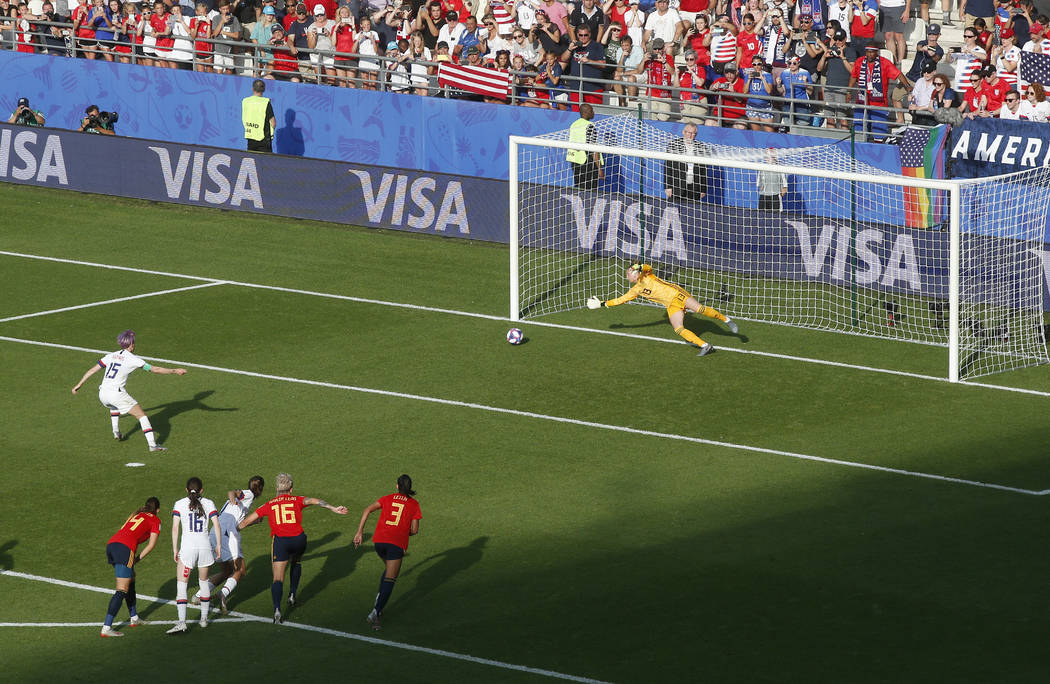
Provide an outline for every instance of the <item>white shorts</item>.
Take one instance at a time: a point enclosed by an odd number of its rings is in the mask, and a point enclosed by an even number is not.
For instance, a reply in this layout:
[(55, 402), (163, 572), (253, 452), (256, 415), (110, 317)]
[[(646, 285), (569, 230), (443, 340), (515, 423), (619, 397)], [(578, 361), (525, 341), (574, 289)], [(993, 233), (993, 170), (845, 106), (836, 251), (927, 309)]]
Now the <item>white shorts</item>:
[(100, 387), (99, 392), (99, 401), (111, 411), (117, 411), (122, 415), (127, 414), (138, 402), (129, 394), (124, 390), (104, 389)]
[(223, 532), (221, 539), (221, 550), (220, 561), (225, 562), (232, 561), (238, 558), (243, 558), (241, 547), (241, 539), (240, 532), (234, 527), (232, 530)]
[(315, 65), (330, 66), (334, 66), (334, 55), (324, 55), (315, 53), (309, 54), (311, 63)]
[(223, 54), (215, 53), (213, 58), (215, 67), (218, 68), (230, 69), (230, 70), (234, 69), (236, 65), (235, 60), (232, 54)]
[(181, 548), (179, 552), (179, 558), (182, 564), (187, 568), (200, 567), (210, 567), (214, 562), (214, 549), (210, 548), (191, 547), (189, 548)]

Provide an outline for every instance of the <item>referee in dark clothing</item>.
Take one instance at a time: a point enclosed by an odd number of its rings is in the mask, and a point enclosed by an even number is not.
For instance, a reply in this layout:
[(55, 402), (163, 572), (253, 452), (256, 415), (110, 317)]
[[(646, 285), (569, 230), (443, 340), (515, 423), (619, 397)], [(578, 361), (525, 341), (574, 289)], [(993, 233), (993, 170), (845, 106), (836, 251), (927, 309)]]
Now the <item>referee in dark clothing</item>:
[(248, 151), (272, 153), (272, 139), (276, 126), (276, 121), (271, 100), (263, 96), (265, 89), (265, 82), (257, 78), (252, 85), (253, 94), (242, 100), (242, 121), (244, 128)]

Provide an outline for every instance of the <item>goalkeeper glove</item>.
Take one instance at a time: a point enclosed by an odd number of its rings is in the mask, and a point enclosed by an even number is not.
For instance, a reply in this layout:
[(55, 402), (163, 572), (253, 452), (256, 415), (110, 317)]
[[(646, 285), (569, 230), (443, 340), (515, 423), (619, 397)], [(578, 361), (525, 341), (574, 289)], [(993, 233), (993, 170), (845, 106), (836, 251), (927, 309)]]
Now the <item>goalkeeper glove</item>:
[(593, 296), (588, 298), (587, 303), (588, 308), (592, 310), (601, 308), (604, 304), (597, 296)]

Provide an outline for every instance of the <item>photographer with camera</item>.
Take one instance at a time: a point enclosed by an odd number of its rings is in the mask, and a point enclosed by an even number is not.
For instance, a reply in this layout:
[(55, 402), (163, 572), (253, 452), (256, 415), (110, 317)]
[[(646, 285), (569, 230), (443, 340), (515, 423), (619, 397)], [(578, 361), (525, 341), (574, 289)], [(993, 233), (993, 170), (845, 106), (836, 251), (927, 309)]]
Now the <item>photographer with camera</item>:
[(119, 118), (117, 112), (106, 112), (100, 111), (97, 105), (92, 104), (86, 108), (85, 112), (86, 116), (82, 120), (79, 132), (116, 136), (113, 127)]
[(829, 128), (849, 128), (847, 116), (850, 110), (847, 105), (848, 95), (846, 89), (849, 83), (854, 64), (854, 56), (847, 46), (847, 33), (841, 29), (837, 29), (830, 40), (819, 42), (821, 54), (817, 67), (822, 76), (825, 88), (823, 99), (827, 103), (826, 117)]
[(45, 126), (45, 118), (40, 111), (31, 109), (27, 98), (23, 97), (18, 100), (17, 107), (8, 120), (9, 124), (28, 126)]

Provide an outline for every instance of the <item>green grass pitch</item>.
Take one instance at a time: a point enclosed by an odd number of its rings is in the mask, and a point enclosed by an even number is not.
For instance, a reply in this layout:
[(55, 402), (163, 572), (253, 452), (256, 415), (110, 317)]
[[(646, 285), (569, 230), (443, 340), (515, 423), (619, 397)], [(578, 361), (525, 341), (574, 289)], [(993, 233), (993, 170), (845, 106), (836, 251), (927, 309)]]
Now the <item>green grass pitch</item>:
[[(9, 682), (112, 681), (130, 670), (152, 682), (280, 677), (421, 682), (662, 681), (747, 682), (1045, 682), (1050, 672), (1045, 658), (1050, 470), (1046, 449), (1050, 368), (1031, 368), (954, 386), (943, 381), (946, 350), (740, 321), (745, 341), (702, 319), (689, 324), (723, 350), (701, 359), (675, 339), (660, 309), (638, 306), (560, 314), (522, 323), (528, 342), (517, 348), (505, 343), (508, 257), (504, 246), (0, 185), (0, 287), (0, 415), (4, 486), (0, 501), (0, 646)], [(142, 627), (117, 640), (97, 637), (114, 579), (103, 546), (127, 515), (153, 494), (167, 511), (191, 474), (217, 499), (258, 472), (269, 482), (282, 470), (295, 476), (296, 491), (350, 507), (349, 517), (308, 509), (305, 526), (310, 538), (298, 607), (283, 626), (230, 618), (172, 639), (163, 624)], [(424, 516), (378, 634), (365, 623), (382, 568), (368, 543), (356, 551), (350, 542), (362, 508), (390, 490), (402, 471), (414, 477)], [(69, 389), (125, 327), (138, 331), (138, 353), (160, 364), (190, 369), (184, 377), (135, 373), (127, 387), (146, 409), (168, 453), (149, 453), (134, 420), (124, 418), (129, 440), (115, 444), (93, 378), (76, 398)], [(268, 534), (257, 526), (244, 533), (249, 575), (231, 598), (231, 610), (264, 619), (270, 612)], [(171, 601), (175, 591), (168, 516), (156, 552), (139, 567), (138, 592)], [(140, 612), (159, 622), (175, 619), (175, 606), (140, 599)]]

